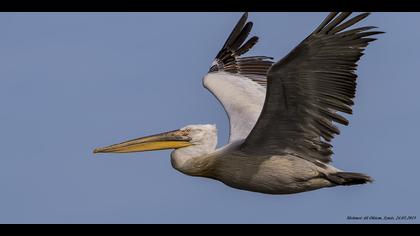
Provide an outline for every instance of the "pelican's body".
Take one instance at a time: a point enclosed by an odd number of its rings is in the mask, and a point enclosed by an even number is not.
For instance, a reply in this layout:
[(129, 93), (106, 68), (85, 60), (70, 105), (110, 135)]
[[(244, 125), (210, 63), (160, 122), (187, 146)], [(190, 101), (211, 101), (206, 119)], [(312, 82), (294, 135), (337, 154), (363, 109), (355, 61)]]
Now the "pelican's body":
[(284, 155), (264, 156), (255, 156), (255, 158), (249, 158), (239, 153), (232, 152), (215, 158), (215, 167), (212, 177), (234, 188), (256, 192), (272, 194), (288, 194), (308, 191), (330, 186), (337, 185), (324, 177), (329, 173), (333, 173), (333, 169), (325, 169), (295, 156), (288, 154)]
[(318, 28), (284, 58), (275, 63), (268, 57), (260, 56), (240, 57), (253, 47), (258, 40), (255, 36), (245, 42), (252, 27), (252, 22), (247, 22), (247, 13), (242, 16), (212, 64), (209, 73), (203, 77), (203, 85), (218, 99), (228, 115), (230, 124), (229, 144), (217, 150), (217, 130), (215, 125), (189, 125), (178, 130), (132, 140), (98, 149), (93, 152), (119, 153), (169, 149), (175, 149), (171, 154), (171, 164), (177, 170), (187, 175), (211, 178), (238, 189), (270, 194), (291, 194), (340, 185), (364, 184), (373, 180), (362, 173), (344, 172), (330, 165), (332, 151), (329, 142), (339, 131), (333, 122), (347, 125), (348, 121), (337, 112), (351, 113), (356, 84), (354, 71), (365, 47), (374, 39), (366, 37), (383, 32), (367, 31), (375, 27), (348, 28), (370, 15), (365, 13), (345, 21), (350, 13), (330, 13)]
[(285, 194), (302, 192), (336, 185), (324, 177), (328, 172), (331, 173), (337, 172), (330, 167), (322, 168), (312, 163), (292, 155), (258, 156), (251, 158), (243, 154), (238, 150), (240, 142), (235, 142), (215, 152), (185, 160), (185, 156), (177, 155), (177, 151), (174, 151), (171, 156), (171, 161), (174, 168), (187, 175), (205, 177), (218, 180), (231, 187), (239, 189), (257, 192), (273, 194)]
[(202, 135), (194, 140), (195, 145), (174, 150), (171, 154), (171, 162), (173, 167), (177, 170), (187, 175), (210, 178), (218, 180), (231, 187), (244, 190), (272, 194), (286, 194), (302, 192), (320, 188), (334, 186), (340, 184), (332, 180), (337, 179), (337, 175), (340, 171), (332, 166), (320, 163), (316, 164), (291, 154), (253, 156), (249, 159), (249, 155), (240, 151), (240, 147), (244, 140), (236, 141), (216, 150), (217, 138), (217, 131), (215, 125), (191, 125), (181, 129), (182, 130), (190, 129)]

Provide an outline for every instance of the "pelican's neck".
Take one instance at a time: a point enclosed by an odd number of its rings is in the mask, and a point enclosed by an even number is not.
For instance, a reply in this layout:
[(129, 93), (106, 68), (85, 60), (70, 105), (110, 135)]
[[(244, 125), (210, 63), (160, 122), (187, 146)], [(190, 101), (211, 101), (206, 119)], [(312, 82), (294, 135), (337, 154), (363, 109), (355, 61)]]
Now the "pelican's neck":
[(173, 167), (179, 171), (185, 174), (193, 176), (206, 176), (211, 169), (213, 163), (213, 159), (210, 154), (214, 152), (216, 148), (217, 142), (217, 134), (208, 137), (201, 143), (196, 144), (191, 146), (174, 150), (171, 154), (171, 162)]

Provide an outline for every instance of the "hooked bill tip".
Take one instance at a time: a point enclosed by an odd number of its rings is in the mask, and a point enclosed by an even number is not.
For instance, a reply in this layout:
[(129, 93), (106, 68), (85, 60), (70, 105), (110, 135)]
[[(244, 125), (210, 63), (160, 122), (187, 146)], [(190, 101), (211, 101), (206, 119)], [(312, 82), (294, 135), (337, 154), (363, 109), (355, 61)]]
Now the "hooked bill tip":
[(102, 149), (103, 148), (95, 148), (93, 151), (94, 155), (96, 153), (100, 153)]

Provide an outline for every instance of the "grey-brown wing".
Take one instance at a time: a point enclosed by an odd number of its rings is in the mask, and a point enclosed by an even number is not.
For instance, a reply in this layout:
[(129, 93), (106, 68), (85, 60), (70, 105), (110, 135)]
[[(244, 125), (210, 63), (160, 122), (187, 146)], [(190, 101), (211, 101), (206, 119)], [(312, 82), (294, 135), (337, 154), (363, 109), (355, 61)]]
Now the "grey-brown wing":
[(248, 57), (241, 56), (246, 53), (257, 43), (259, 39), (257, 36), (253, 36), (247, 40), (253, 26), (253, 22), (248, 21), (248, 13), (244, 13), (233, 29), (223, 46), (216, 56), (215, 60), (208, 73), (222, 71), (243, 76), (254, 81), (263, 86), (266, 87), (266, 80), (267, 72), (274, 62), (272, 60), (273, 58), (265, 56), (246, 56)]
[(330, 13), (316, 30), (303, 41), (284, 58), (273, 65), (268, 72), (268, 85), (266, 97), (262, 112), (255, 126), (241, 147), (242, 151), (249, 153), (269, 154), (294, 153), (327, 163), (331, 161), (332, 147), (330, 143), (335, 134), (339, 134), (339, 130), (332, 122), (348, 125), (348, 120), (336, 112), (351, 114), (356, 87), (356, 73), (357, 63), (367, 45), (376, 39), (369, 37), (383, 32), (371, 31), (374, 27), (364, 27), (352, 29), (347, 29), (370, 14), (364, 13), (345, 21), (352, 13)]
[(259, 37), (255, 36), (247, 39), (252, 29), (253, 23), (247, 19), (248, 14), (244, 13), (232, 31), (214, 60), (208, 74), (203, 77), (203, 86), (210, 91), (218, 100), (224, 108), (229, 118), (230, 127), (229, 142), (245, 139), (255, 124), (261, 112), (264, 103), (264, 99), (266, 92), (266, 78), (267, 72), (274, 62), (269, 57), (261, 56), (242, 56), (247, 52), (257, 43)]

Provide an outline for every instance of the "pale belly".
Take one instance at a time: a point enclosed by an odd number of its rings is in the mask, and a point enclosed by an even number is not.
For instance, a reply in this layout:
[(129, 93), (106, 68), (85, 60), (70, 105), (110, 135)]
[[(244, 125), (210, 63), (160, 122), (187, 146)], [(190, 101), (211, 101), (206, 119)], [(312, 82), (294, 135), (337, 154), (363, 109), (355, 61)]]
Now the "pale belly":
[(239, 189), (270, 194), (289, 194), (303, 192), (317, 189), (332, 186), (331, 182), (324, 178), (322, 172), (324, 171), (316, 165), (303, 159), (291, 156), (252, 157), (229, 156), (231, 157), (222, 157), (223, 159), (219, 160), (217, 166), (217, 170), (214, 177), (220, 181), (231, 187)]

